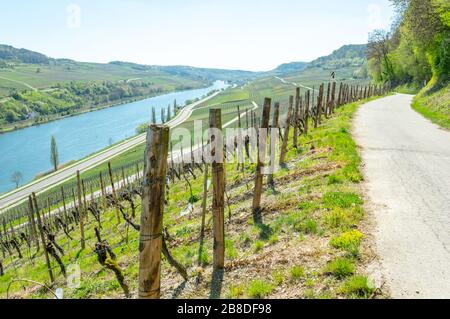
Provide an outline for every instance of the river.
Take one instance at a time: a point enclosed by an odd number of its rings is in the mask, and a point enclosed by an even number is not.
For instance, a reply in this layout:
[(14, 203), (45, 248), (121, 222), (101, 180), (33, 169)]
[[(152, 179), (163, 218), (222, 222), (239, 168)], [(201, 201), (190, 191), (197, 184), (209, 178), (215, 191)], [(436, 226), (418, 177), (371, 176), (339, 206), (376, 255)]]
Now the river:
[(171, 93), (83, 114), (54, 121), (36, 126), (26, 128), (0, 135), (0, 194), (15, 189), (15, 184), (10, 180), (13, 173), (20, 172), (24, 178), (21, 184), (30, 182), (40, 173), (51, 170), (52, 166), (50, 160), (50, 147), (51, 137), (55, 136), (57, 142), (60, 163), (66, 163), (70, 161), (81, 159), (106, 147), (112, 143), (116, 143), (136, 135), (136, 128), (141, 124), (151, 119), (151, 109), (155, 107), (158, 122), (160, 120), (161, 108), (166, 108), (176, 100), (178, 105), (184, 105), (185, 101), (203, 97), (211, 91), (227, 88), (227, 84), (222, 81), (217, 81), (211, 87)]

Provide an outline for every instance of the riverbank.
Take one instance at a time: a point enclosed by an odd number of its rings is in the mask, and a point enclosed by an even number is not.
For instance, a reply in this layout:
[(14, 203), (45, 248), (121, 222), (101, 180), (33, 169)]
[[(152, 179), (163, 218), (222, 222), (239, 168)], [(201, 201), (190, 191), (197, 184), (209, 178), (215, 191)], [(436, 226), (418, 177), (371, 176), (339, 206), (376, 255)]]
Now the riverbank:
[[(51, 174), (43, 178), (25, 185), (18, 189), (0, 195), (0, 207), (5, 207), (21, 201), (29, 192), (40, 192), (45, 191), (54, 186), (59, 185), (72, 178), (78, 169), (82, 172), (106, 162), (112, 158), (125, 152), (137, 145), (142, 144), (145, 139), (145, 134), (133, 137), (129, 137), (123, 141), (114, 146), (110, 146), (90, 153), (92, 155), (84, 155), (82, 160), (78, 160), (75, 164), (68, 167), (60, 171)], [(186, 120), (191, 115), (190, 111), (198, 105), (214, 97), (222, 91), (217, 92), (203, 99), (184, 108), (169, 124), (175, 126)], [(24, 160), (24, 156), (18, 156), (18, 160)], [(38, 173), (37, 171), (33, 176), (30, 176), (30, 181)], [(46, 154), (42, 160), (48, 161)], [(203, 92), (205, 93), (198, 96), (208, 95), (208, 92)], [(199, 92), (191, 92), (191, 99), (193, 93), (197, 94)], [(220, 82), (219, 86), (214, 89), (220, 89)], [(35, 154), (41, 155), (42, 152)], [(35, 158), (35, 161), (40, 159)], [(73, 134), (69, 134), (71, 137)], [(25, 159), (29, 157), (25, 156)], [(20, 167), (20, 165), (15, 166)]]
[[(187, 91), (186, 89), (182, 89), (178, 90), (167, 90), (160, 92), (157, 94), (150, 94), (138, 96), (131, 98), (124, 99), (104, 104), (94, 107), (89, 107), (86, 109), (82, 109), (71, 114), (64, 115), (58, 114), (50, 115), (42, 121), (36, 122), (35, 119), (31, 119), (20, 122), (13, 123), (9, 125), (4, 126), (0, 126), (0, 134), (7, 133), (34, 126), (37, 126), (59, 120), (97, 111), (109, 108), (140, 101), (172, 93), (176, 93), (180, 92)], [(199, 89), (206, 88), (212, 85), (212, 83), (206, 83), (202, 86), (194, 87), (188, 90), (195, 89)]]

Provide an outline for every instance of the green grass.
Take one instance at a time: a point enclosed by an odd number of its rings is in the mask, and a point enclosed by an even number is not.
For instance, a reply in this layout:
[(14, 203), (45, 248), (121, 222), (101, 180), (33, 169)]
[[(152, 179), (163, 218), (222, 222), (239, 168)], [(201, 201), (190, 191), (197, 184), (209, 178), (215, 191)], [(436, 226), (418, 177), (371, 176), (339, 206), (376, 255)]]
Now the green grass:
[(273, 285), (270, 283), (266, 281), (262, 280), (254, 280), (249, 283), (249, 285), (247, 291), (248, 296), (252, 298), (261, 299), (262, 299), (268, 296), (273, 290)]
[(349, 208), (356, 205), (361, 205), (362, 201), (358, 194), (351, 193), (333, 192), (329, 192), (324, 195), (323, 200), (324, 203), (326, 208)]
[(335, 260), (326, 265), (324, 272), (327, 274), (330, 274), (334, 276), (339, 279), (340, 279), (353, 275), (355, 271), (355, 267), (353, 262), (347, 259), (343, 258), (339, 258)]
[(396, 88), (395, 89), (396, 92), (404, 94), (409, 94), (414, 95), (420, 92), (421, 88), (415, 85), (410, 85), (404, 84), (406, 85), (399, 86)]
[(244, 296), (245, 294), (245, 286), (242, 284), (238, 284), (240, 285), (232, 285), (229, 289), (228, 293), (226, 294), (226, 298), (229, 299), (238, 299)]
[(300, 266), (301, 265), (297, 265), (293, 267), (292, 267), (290, 271), (290, 278), (295, 281), (302, 279), (305, 275), (305, 271), (304, 267)]
[(342, 292), (347, 295), (348, 298), (369, 298), (373, 294), (375, 290), (372, 285), (369, 281), (367, 277), (361, 276), (354, 276), (347, 280), (344, 284), (341, 289)]
[(414, 98), (412, 107), (416, 111), (432, 121), (434, 123), (446, 129), (450, 129), (450, 84), (445, 87), (433, 93), (429, 94), (423, 93), (418, 95)]
[(286, 278), (286, 277), (283, 271), (281, 270), (276, 270), (272, 272), (272, 279), (275, 285), (278, 286), (282, 285), (285, 282)]

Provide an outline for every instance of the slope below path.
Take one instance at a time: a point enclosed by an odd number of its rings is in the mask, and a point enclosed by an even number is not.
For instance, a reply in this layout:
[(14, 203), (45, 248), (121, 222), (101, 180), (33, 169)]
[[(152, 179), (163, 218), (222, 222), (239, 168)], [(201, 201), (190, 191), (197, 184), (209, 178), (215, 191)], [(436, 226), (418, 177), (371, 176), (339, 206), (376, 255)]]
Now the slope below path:
[(354, 135), (361, 149), (369, 199), (372, 205), (371, 210), (377, 224), (374, 236), (385, 279), (394, 298), (450, 298), (450, 132), (441, 129), (412, 110), (410, 106), (412, 99), (410, 95), (398, 94), (365, 104), (360, 109), (354, 122)]

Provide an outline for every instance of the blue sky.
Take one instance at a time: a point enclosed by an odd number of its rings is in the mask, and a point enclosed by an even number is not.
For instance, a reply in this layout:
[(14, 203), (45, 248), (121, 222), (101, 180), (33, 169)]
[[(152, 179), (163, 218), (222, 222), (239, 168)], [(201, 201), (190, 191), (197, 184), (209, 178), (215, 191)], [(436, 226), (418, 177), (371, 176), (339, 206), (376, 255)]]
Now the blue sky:
[(327, 54), (345, 44), (366, 42), (368, 32), (376, 28), (385, 28), (389, 26), (393, 11), (388, 0), (174, 0), (0, 0), (0, 43), (35, 50), (55, 58), (71, 58), (79, 61), (106, 62), (117, 60), (159, 65), (186, 65), (234, 69), (269, 70), (282, 63), (294, 61), (308, 61)]

